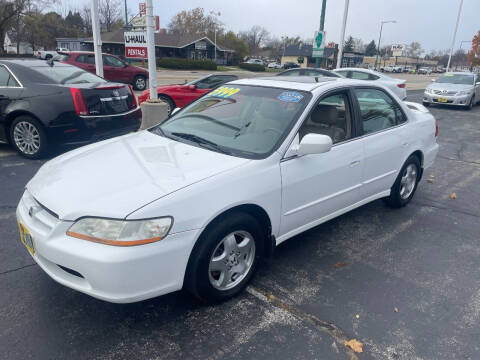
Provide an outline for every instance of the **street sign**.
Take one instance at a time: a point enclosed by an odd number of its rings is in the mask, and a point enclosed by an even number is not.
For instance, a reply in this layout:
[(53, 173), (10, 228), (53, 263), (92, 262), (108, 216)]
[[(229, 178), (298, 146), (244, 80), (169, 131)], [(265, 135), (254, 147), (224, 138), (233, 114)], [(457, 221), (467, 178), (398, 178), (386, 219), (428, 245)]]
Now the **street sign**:
[(312, 57), (323, 57), (324, 53), (325, 42), (325, 38), (326, 32), (324, 31), (316, 31), (315, 33), (312, 50)]
[(402, 44), (395, 44), (397, 45), (392, 45), (391, 49), (392, 53), (392, 56), (403, 56), (406, 49), (406, 46)]
[(140, 2), (139, 5), (139, 15), (141, 16), (145, 16), (146, 14), (146, 3), (144, 2)]
[[(146, 28), (146, 16), (136, 16), (130, 20), (130, 24), (134, 29), (137, 28), (143, 29)], [(160, 29), (160, 25), (159, 16), (155, 16), (155, 31), (157, 31)]]
[(145, 31), (128, 31), (124, 32), (125, 48), (125, 58), (148, 58), (147, 45), (147, 37)]

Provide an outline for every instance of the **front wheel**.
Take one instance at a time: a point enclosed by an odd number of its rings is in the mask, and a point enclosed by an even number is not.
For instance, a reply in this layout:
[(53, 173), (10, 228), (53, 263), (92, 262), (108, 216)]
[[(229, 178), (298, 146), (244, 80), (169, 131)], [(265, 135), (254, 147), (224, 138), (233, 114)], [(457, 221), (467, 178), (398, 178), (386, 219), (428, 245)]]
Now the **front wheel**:
[(469, 103), (466, 107), (466, 110), (472, 110), (474, 105), (474, 101), (475, 95), (473, 95)]
[(176, 106), (174, 102), (170, 97), (164, 95), (160, 95), (159, 94), (158, 99), (164, 102), (168, 105), (168, 110), (167, 108), (168, 115), (170, 115), (172, 111), (176, 108)]
[(11, 143), (22, 156), (32, 159), (38, 159), (45, 155), (47, 148), (47, 139), (45, 131), (41, 124), (35, 119), (29, 116), (18, 116), (13, 122), (10, 128), (10, 135)]
[(199, 299), (208, 303), (223, 301), (236, 295), (243, 290), (251, 279), (262, 254), (265, 235), (257, 220), (253, 217), (245, 213), (233, 213), (213, 224), (198, 240), (191, 254), (188, 265), (185, 284), (189, 291)]
[(419, 160), (416, 156), (412, 155), (407, 160), (400, 171), (394, 184), (391, 189), (391, 194), (386, 200), (387, 204), (392, 207), (397, 208), (403, 207), (409, 203), (413, 197), (417, 187), (421, 172), (421, 165)]

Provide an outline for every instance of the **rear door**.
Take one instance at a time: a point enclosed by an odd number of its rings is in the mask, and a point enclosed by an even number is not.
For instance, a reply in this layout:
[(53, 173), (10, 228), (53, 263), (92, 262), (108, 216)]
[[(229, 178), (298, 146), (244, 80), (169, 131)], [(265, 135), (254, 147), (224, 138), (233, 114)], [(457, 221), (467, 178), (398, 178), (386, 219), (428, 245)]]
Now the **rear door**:
[(361, 118), (359, 124), (363, 135), (365, 160), (363, 176), (363, 194), (365, 198), (376, 195), (391, 188), (409, 150), (409, 141), (406, 124), (407, 118), (403, 111), (396, 101), (381, 88), (355, 88), (354, 91), (358, 105)]
[(7, 141), (7, 135), (5, 125), (5, 120), (8, 110), (8, 106), (14, 101), (19, 98), (23, 90), (21, 85), (14, 77), (13, 73), (4, 65), (0, 64), (0, 141)]
[(96, 73), (95, 61), (93, 55), (85, 54), (80, 54), (82, 55), (77, 55), (75, 59), (73, 60), (72, 64), (92, 73)]
[(361, 186), (363, 171), (363, 138), (356, 137), (355, 114), (351, 91), (347, 89), (333, 92), (320, 99), (310, 114), (301, 126), (292, 146), (297, 145), (305, 135), (312, 133), (328, 135), (332, 138), (333, 148), (327, 153), (286, 158), (281, 162), (282, 190), (282, 207), (281, 236), (290, 237), (335, 215), (361, 200)]
[(130, 83), (130, 76), (129, 72), (125, 69), (125, 65), (122, 61), (117, 58), (113, 56), (107, 55), (103, 55), (104, 75), (105, 79), (118, 82)]

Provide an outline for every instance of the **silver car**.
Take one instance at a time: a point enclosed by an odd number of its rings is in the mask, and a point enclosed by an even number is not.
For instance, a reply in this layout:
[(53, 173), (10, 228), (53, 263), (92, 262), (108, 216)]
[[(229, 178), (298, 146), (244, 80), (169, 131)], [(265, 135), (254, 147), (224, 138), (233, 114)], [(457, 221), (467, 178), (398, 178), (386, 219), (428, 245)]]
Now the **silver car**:
[(478, 102), (480, 101), (480, 80), (478, 74), (459, 72), (451, 72), (443, 75), (426, 88), (423, 97), (423, 105), (428, 106), (431, 104), (441, 104), (463, 106), (470, 109)]

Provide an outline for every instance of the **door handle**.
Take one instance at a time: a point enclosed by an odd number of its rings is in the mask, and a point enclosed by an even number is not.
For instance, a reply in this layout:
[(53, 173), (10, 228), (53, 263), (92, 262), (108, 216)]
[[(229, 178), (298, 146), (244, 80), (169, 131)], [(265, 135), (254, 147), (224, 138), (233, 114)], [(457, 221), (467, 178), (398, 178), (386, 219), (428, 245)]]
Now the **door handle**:
[(360, 164), (360, 162), (361, 161), (357, 160), (355, 161), (354, 161), (350, 163), (350, 167), (352, 167), (356, 166)]

